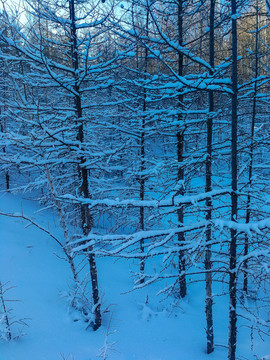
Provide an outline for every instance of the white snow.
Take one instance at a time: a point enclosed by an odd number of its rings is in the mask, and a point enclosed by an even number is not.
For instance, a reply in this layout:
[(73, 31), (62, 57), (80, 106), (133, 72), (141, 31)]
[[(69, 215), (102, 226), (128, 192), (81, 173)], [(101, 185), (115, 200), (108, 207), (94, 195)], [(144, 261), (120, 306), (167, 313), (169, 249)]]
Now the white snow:
[[(69, 311), (67, 302), (63, 296), (72, 284), (71, 273), (66, 262), (60, 259), (61, 250), (57, 243), (46, 234), (33, 227), (28, 227), (22, 220), (0, 216), (0, 281), (15, 287), (5, 294), (6, 298), (21, 301), (17, 302), (7, 302), (7, 308), (12, 309), (12, 315), (16, 319), (27, 318), (28, 327), (23, 328), (24, 335), (18, 340), (0, 342), (0, 360), (92, 360), (104, 357), (104, 352), (107, 348), (107, 360), (221, 360), (227, 358), (228, 300), (226, 295), (214, 299), (215, 342), (217, 346), (214, 353), (208, 356), (205, 351), (204, 284), (199, 282), (189, 285), (189, 293), (186, 299), (181, 301), (171, 296), (161, 302), (162, 296), (155, 296), (161, 289), (166, 287), (166, 282), (158, 282), (132, 292), (133, 282), (130, 276), (130, 270), (136, 271), (138, 265), (120, 260), (116, 262), (110, 258), (102, 258), (97, 261), (102, 298), (102, 311), (107, 310), (103, 316), (103, 326), (97, 331), (85, 330), (86, 325), (75, 312)], [(56, 220), (50, 210), (39, 212), (38, 204), (28, 200), (24, 200), (17, 196), (5, 195), (0, 198), (0, 208), (1, 212), (20, 213), (22, 209), (25, 216), (31, 217), (42, 226), (48, 228), (55, 236), (62, 237), (62, 231), (58, 228)], [(243, 320), (239, 318), (239, 335), (238, 354), (247, 359), (265, 359), (269, 358), (270, 341), (263, 342), (254, 333), (254, 350), (250, 349), (250, 331), (241, 326)], [(214, 285), (214, 292), (218, 294), (221, 290), (220, 285)], [(154, 267), (150, 260), (147, 266)]]

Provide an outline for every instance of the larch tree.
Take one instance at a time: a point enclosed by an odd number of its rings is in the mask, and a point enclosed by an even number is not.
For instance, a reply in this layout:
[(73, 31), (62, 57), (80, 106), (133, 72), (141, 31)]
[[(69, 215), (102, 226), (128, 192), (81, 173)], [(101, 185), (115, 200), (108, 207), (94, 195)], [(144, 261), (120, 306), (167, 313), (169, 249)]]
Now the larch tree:
[[(238, 207), (237, 184), (238, 180), (237, 177), (238, 173), (237, 134), (237, 126), (238, 110), (237, 106), (238, 100), (238, 76), (237, 63), (238, 59), (237, 42), (237, 5), (236, 0), (232, 0), (231, 3), (232, 34), (231, 38), (232, 44), (232, 87), (233, 95), (232, 93), (231, 118), (231, 184), (232, 188), (231, 199), (231, 219), (233, 222), (237, 222)], [(231, 227), (231, 236), (229, 252), (230, 259), (229, 272), (229, 295), (230, 299), (229, 310), (229, 336), (228, 343), (229, 347), (228, 358), (230, 360), (235, 360), (236, 356), (237, 328), (237, 312), (236, 308), (237, 304), (237, 276), (236, 272), (237, 260), (237, 230)]]
[[(206, 315), (206, 320), (207, 328), (206, 326), (207, 344), (207, 353), (213, 352), (214, 348), (213, 314), (212, 279), (211, 246), (207, 245), (205, 253), (205, 268), (206, 272), (205, 276), (206, 294), (206, 305), (205, 309)], [(206, 193), (212, 191), (212, 156), (213, 134), (214, 97), (214, 90), (209, 90), (209, 114), (207, 118), (207, 147), (206, 170), (205, 189)], [(209, 63), (211, 67), (209, 74), (213, 76), (215, 64), (215, 0), (210, 0), (209, 23)], [(206, 198), (206, 221), (210, 223), (212, 216), (212, 202), (211, 198)], [(206, 244), (212, 241), (212, 233), (211, 224), (207, 224), (206, 237)]]
[[(38, 170), (31, 177), (36, 186), (47, 187), (53, 203), (56, 208), (66, 236), (66, 242), (75, 237), (76, 227), (81, 229), (82, 237), (86, 237), (94, 226), (94, 218), (84, 200), (93, 197), (89, 180), (107, 158), (117, 153), (117, 149), (100, 151), (107, 139), (101, 139), (98, 134), (101, 128), (96, 126), (97, 111), (92, 110), (112, 83), (109, 72), (113, 66), (115, 58), (104, 59), (98, 38), (104, 36), (106, 29), (104, 25), (110, 13), (110, 6), (104, 8), (102, 4), (85, 4), (72, 0), (61, 4), (52, 2), (29, 2), (28, 6), (31, 28), (22, 31), (10, 23), (8, 13), (5, 14), (6, 26), (13, 30), (7, 35), (1, 32), (1, 43), (17, 52), (17, 56), (4, 55), (5, 61), (10, 64), (20, 61), (26, 63), (25, 76), (21, 78), (16, 71), (10, 74), (18, 89), (16, 103), (10, 104), (10, 109), (17, 114), (17, 118), (24, 126), (24, 132), (10, 133), (3, 141), (19, 149), (26, 148), (16, 160), (12, 155), (6, 156), (5, 162)], [(98, 329), (101, 324), (101, 308), (95, 255), (90, 244), (85, 254), (89, 264), (94, 314), (93, 329)], [(71, 195), (81, 198), (78, 206), (70, 202)], [(74, 262), (73, 274), (76, 281), (76, 273)], [(68, 247), (70, 259), (74, 256)], [(27, 90), (27, 96), (22, 90), (24, 86)], [(51, 30), (52, 36), (47, 36)]]

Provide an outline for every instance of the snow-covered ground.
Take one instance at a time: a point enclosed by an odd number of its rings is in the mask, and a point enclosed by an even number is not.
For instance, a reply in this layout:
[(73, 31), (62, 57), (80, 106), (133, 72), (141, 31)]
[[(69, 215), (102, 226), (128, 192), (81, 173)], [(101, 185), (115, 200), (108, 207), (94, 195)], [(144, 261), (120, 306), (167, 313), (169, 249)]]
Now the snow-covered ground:
[[(169, 298), (160, 303), (161, 298), (156, 296), (162, 285), (158, 283), (139, 291), (129, 292), (132, 287), (132, 280), (130, 276), (130, 262), (116, 261), (109, 258), (97, 259), (100, 287), (103, 294), (102, 309), (106, 311), (103, 317), (103, 325), (98, 331), (86, 330), (86, 323), (70, 310), (65, 295), (72, 283), (70, 270), (67, 263), (61, 259), (61, 250), (55, 241), (43, 232), (32, 226), (27, 228), (24, 220), (0, 216), (0, 281), (8, 287), (12, 287), (5, 295), (5, 299), (18, 300), (6, 303), (14, 320), (24, 319), (28, 326), (16, 324), (12, 328), (14, 336), (20, 330), (25, 334), (16, 340), (0, 342), (0, 360), (93, 360), (99, 357), (103, 359), (136, 360), (221, 360), (227, 358), (228, 302), (226, 296), (215, 298), (214, 316), (216, 350), (210, 355), (205, 354), (204, 283), (195, 283), (189, 287), (189, 294), (185, 300), (179, 301)], [(35, 217), (36, 221), (44, 227), (49, 228), (56, 236), (61, 236), (61, 230), (57, 228), (57, 222), (50, 211), (36, 213), (39, 208), (37, 203), (10, 194), (0, 197), (0, 210), (4, 212), (22, 212), (30, 217)], [(250, 329), (239, 327), (238, 359), (259, 359), (270, 354), (270, 340), (266, 338), (264, 342), (254, 334), (253, 352), (250, 345)], [(108, 347), (107, 358), (103, 351)]]

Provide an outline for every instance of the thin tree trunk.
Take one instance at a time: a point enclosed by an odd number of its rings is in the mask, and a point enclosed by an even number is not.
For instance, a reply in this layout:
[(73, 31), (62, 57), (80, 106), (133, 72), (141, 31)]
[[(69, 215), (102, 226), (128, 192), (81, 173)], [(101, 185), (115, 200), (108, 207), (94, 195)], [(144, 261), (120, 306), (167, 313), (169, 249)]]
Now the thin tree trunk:
[[(250, 204), (251, 202), (250, 190), (252, 183), (253, 168), (254, 146), (254, 139), (255, 125), (257, 105), (257, 79), (254, 83), (253, 106), (252, 112), (251, 133), (251, 140), (249, 152), (249, 159), (248, 190), (247, 204), (246, 215), (246, 220), (245, 218), (246, 223), (249, 223), (251, 214)], [(258, 51), (259, 53), (259, 27), (258, 20), (259, 13), (258, 15), (259, 10), (258, 1), (256, 3), (256, 24), (255, 47), (255, 79), (259, 78), (258, 77), (259, 69), (259, 56)], [(243, 290), (246, 294), (248, 291), (248, 271), (247, 273), (248, 266), (248, 262), (246, 259), (243, 264), (244, 272)], [(245, 234), (244, 256), (247, 256), (249, 251), (249, 238), (247, 234)]]
[[(74, 97), (76, 113), (79, 127), (78, 126), (77, 140), (82, 144), (84, 140), (84, 131), (82, 117), (82, 108), (80, 90), (78, 83), (77, 72), (79, 65), (76, 24), (75, 15), (74, 0), (69, 0), (70, 17), (71, 23), (72, 49), (72, 58), (74, 73), (75, 73), (74, 78), (75, 82), (74, 87), (75, 93)], [(93, 252), (93, 247), (91, 246), (87, 249), (88, 255), (87, 254), (90, 270), (92, 289), (92, 295), (94, 306), (94, 311), (95, 321), (93, 327), (96, 331), (101, 325), (101, 316), (97, 272), (95, 256)], [(85, 158), (80, 156), (79, 176), (81, 183), (80, 191), (84, 198), (90, 199), (91, 195), (89, 191), (88, 172), (87, 168), (84, 166), (85, 162)], [(81, 225), (84, 236), (87, 236), (93, 227), (93, 218), (88, 206), (85, 204), (81, 204)]]
[[(238, 99), (237, 92), (238, 82), (237, 59), (237, 25), (236, 4), (236, 0), (231, 0), (232, 26), (232, 89), (233, 93), (232, 98), (232, 108), (231, 141), (231, 181), (232, 185), (231, 202), (231, 220), (236, 222), (237, 218), (238, 199), (237, 198), (237, 115), (237, 107)], [(237, 244), (237, 233), (235, 229), (230, 229), (231, 236), (229, 252), (230, 261), (229, 262), (229, 299), (230, 303), (229, 310), (229, 335), (228, 344), (229, 348), (228, 357), (229, 360), (235, 360), (236, 353), (237, 331), (237, 314), (236, 310), (237, 302), (237, 289), (236, 266)]]
[(9, 190), (10, 188), (10, 177), (9, 172), (7, 169), (5, 174), (6, 186), (6, 190)]
[[(5, 176), (6, 190), (9, 190), (10, 188), (10, 178), (9, 171), (7, 170), (5, 170)], [(4, 123), (4, 119), (2, 119), (1, 122), (1, 132), (4, 133), (6, 127)], [(4, 154), (6, 153), (6, 148), (5, 145), (2, 149)], [(0, 107), (0, 115), (2, 115), (2, 110)], [(6, 90), (4, 86), (4, 88), (4, 93)]]
[[(142, 129), (140, 143), (140, 156), (141, 162), (140, 173), (141, 171), (140, 180), (140, 200), (144, 200), (145, 196), (145, 169), (146, 171), (145, 162), (145, 115), (143, 114), (142, 121)], [(148, 68), (148, 49), (149, 48), (145, 47), (144, 64), (144, 79), (146, 82), (146, 76)], [(144, 212), (144, 208), (143, 205), (140, 209), (140, 230), (144, 231), (145, 227), (144, 221), (145, 217)], [(146, 112), (146, 103), (147, 91), (145, 87), (143, 89), (143, 113)], [(146, 37), (148, 36), (149, 18), (149, 9), (147, 6), (146, 21), (145, 25), (146, 33)], [(145, 258), (141, 258), (140, 263), (140, 275), (144, 274), (145, 270)], [(140, 251), (144, 254), (144, 240), (140, 240)], [(144, 277), (141, 277), (140, 283), (144, 283)]]
[[(211, 246), (206, 244), (205, 261), (205, 267), (206, 273), (205, 277), (206, 297), (205, 311), (206, 315), (206, 326), (207, 348), (207, 354), (212, 353), (214, 349), (213, 317), (213, 313), (212, 280), (212, 275), (211, 268), (212, 270), (211, 253)], [(207, 120), (207, 149), (206, 172), (206, 186), (205, 188), (206, 192), (210, 192), (212, 189), (212, 145), (213, 123), (214, 101), (214, 93), (211, 89), (209, 92), (209, 114)], [(214, 68), (215, 55), (214, 40), (214, 26), (215, 4), (215, 0), (211, 0), (210, 7), (210, 28), (209, 45), (209, 49), (210, 67)], [(207, 198), (206, 201), (206, 221), (209, 222), (212, 218), (212, 202), (211, 198)], [(210, 242), (212, 237), (212, 233), (211, 224), (208, 224), (206, 232), (206, 243)], [(213, 71), (211, 70), (209, 75), (213, 75)]]
[[(177, 180), (179, 188), (177, 195), (184, 195), (184, 171), (183, 162), (184, 158), (183, 154), (184, 150), (184, 128), (182, 124), (183, 120), (183, 101), (184, 99), (183, 94), (178, 94), (178, 127), (176, 136), (177, 142), (177, 163), (178, 161)], [(182, 249), (179, 252), (178, 264), (179, 270), (179, 279), (180, 297), (185, 297), (187, 292), (186, 277), (185, 273), (186, 268), (185, 253)], [(180, 46), (183, 46), (183, 0), (178, 0), (178, 42)], [(178, 52), (178, 75), (183, 77), (183, 54), (180, 52)], [(182, 205), (177, 211), (178, 225), (182, 227), (184, 220), (184, 209)], [(181, 247), (185, 241), (185, 236), (183, 232), (178, 234), (178, 242)]]
[(0, 284), (0, 295), (1, 305), (3, 312), (4, 316), (4, 320), (6, 324), (6, 331), (8, 340), (11, 340), (12, 338), (11, 329), (8, 314), (5, 304), (3, 291), (3, 287), (1, 281)]
[[(66, 224), (63, 212), (60, 201), (57, 199), (57, 195), (52, 181), (48, 167), (45, 164), (45, 170), (48, 183), (52, 195), (54, 199), (54, 201), (59, 219), (60, 219), (60, 224), (64, 232), (64, 236), (67, 244), (68, 238), (68, 228)], [(76, 285), (78, 282), (78, 275), (76, 269), (76, 268), (73, 257), (70, 254), (70, 248), (63, 245), (62, 248), (68, 260), (73, 276), (73, 278)]]

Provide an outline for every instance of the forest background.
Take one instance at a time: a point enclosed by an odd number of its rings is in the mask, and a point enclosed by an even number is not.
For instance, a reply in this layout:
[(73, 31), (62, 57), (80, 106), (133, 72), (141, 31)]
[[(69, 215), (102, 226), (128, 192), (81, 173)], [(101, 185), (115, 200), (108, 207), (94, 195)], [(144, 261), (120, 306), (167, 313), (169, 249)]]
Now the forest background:
[[(179, 304), (195, 294), (188, 291), (194, 283), (204, 289), (206, 340), (205, 351), (212, 354), (215, 347), (213, 308), (215, 299), (222, 298), (228, 314), (229, 330), (227, 344), (229, 360), (237, 358), (237, 325), (240, 317), (251, 332), (251, 349), (255, 332), (260, 337), (269, 335), (269, 154), (269, 11), (267, 2), (242, 0), (229, 2), (184, 0), (150, 1), (45, 1), (24, 1), (16, 10), (3, 1), (0, 22), (0, 106), (1, 186), (4, 192), (29, 193), (38, 200), (43, 209), (51, 209), (57, 215), (62, 234), (57, 236), (30, 217), (1, 210), (1, 215), (21, 219), (47, 233), (56, 241), (69, 265), (73, 280), (69, 306), (80, 312), (94, 332), (101, 327), (104, 315), (99, 286), (99, 259), (108, 257), (131, 265), (134, 283), (129, 289), (139, 291), (152, 285), (159, 286), (158, 294), (172, 303), (177, 300)], [(4, 283), (0, 284), (3, 337), (10, 341), (13, 337), (4, 295)], [(85, 276), (89, 277), (90, 296), (85, 297)]]

